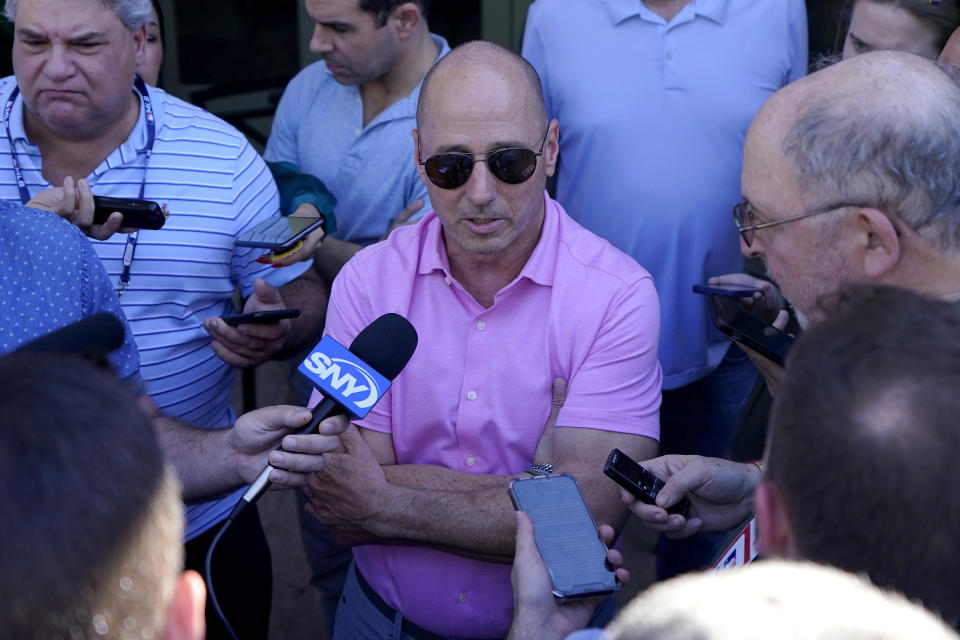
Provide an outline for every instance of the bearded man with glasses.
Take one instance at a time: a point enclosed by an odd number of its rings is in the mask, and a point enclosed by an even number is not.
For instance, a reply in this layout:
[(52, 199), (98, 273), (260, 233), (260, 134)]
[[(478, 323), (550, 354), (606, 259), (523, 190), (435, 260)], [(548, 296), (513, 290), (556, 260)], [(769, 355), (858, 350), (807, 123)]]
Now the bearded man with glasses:
[[(334, 538), (354, 546), (355, 559), (336, 618), (334, 638), (489, 638), (505, 636), (512, 612), (511, 567), (516, 517), (506, 490), (510, 480), (525, 473), (567, 472), (576, 476), (596, 520), (620, 528), (627, 513), (601, 468), (614, 446), (641, 460), (656, 455), (661, 376), (657, 355), (659, 309), (652, 279), (634, 260), (575, 223), (544, 191), (547, 178), (555, 169), (558, 147), (558, 121), (548, 121), (536, 71), (516, 55), (491, 43), (477, 42), (457, 48), (438, 62), (425, 79), (418, 103), (415, 158), (434, 208), (417, 225), (398, 228), (385, 241), (360, 251), (334, 281), (326, 328), (335, 339), (347, 341), (370, 320), (389, 310), (407, 316), (420, 334), (419, 348), (384, 398), (367, 417), (344, 434), (345, 453), (329, 455), (309, 486), (310, 511), (332, 530)], [(567, 382), (566, 402), (551, 415), (551, 390)], [(297, 450), (287, 446), (289, 467), (298, 471)], [(610, 615), (611, 600), (599, 615)]]

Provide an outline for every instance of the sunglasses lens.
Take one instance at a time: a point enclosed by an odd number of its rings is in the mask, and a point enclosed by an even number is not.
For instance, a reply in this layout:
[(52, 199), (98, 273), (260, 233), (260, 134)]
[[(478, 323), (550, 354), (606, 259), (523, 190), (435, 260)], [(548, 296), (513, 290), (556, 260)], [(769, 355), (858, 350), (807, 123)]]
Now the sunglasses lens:
[(470, 156), (463, 154), (439, 154), (429, 158), (423, 163), (427, 176), (433, 184), (444, 189), (455, 189), (466, 183), (473, 168), (473, 160)]
[(508, 184), (518, 184), (524, 182), (532, 176), (536, 168), (537, 157), (535, 153), (528, 149), (512, 148), (498, 151), (489, 154), (487, 161), (490, 172), (500, 180)]

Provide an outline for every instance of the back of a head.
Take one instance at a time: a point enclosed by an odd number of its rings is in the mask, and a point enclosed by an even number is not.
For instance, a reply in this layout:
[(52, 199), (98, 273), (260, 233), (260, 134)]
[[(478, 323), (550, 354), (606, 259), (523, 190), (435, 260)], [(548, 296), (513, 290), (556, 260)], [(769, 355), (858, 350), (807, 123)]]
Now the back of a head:
[(792, 84), (774, 95), (759, 113), (755, 125), (777, 118), (782, 122), (782, 151), (793, 167), (807, 205), (818, 206), (834, 202), (851, 202), (873, 206), (902, 221), (933, 245), (950, 254), (960, 251), (960, 87), (934, 62), (914, 55), (895, 51), (880, 51), (859, 55), (826, 68)]
[(952, 621), (960, 620), (960, 556), (955, 552), (960, 529), (960, 435), (957, 423), (960, 407), (960, 310), (955, 303), (929, 299), (902, 289), (872, 285), (849, 285), (821, 302), (824, 320), (801, 337), (787, 361), (787, 376), (776, 397), (769, 426), (767, 479), (780, 491), (796, 554), (814, 561), (868, 574), (876, 584), (901, 591)]
[[(150, 17), (152, 8), (151, 0), (81, 0), (88, 2), (98, 2), (113, 11), (127, 29), (132, 31), (147, 23)], [(22, 0), (6, 0), (3, 10), (4, 15), (10, 23), (14, 24), (19, 4)]]
[(6, 537), (0, 548), (0, 625), (4, 636), (20, 639), (160, 637), (164, 616), (182, 565), (182, 509), (177, 482), (164, 460), (148, 419), (138, 408), (132, 393), (113, 374), (82, 360), (51, 354), (13, 354), (0, 359), (0, 415), (4, 415), (0, 438), (0, 516)]
[(956, 640), (958, 636), (932, 614), (895, 593), (884, 592), (859, 577), (829, 567), (778, 560), (766, 560), (728, 571), (688, 574), (655, 585), (635, 598), (607, 628), (605, 640), (767, 640), (771, 638), (802, 638), (808, 640), (904, 640), (915, 638), (930, 640)]

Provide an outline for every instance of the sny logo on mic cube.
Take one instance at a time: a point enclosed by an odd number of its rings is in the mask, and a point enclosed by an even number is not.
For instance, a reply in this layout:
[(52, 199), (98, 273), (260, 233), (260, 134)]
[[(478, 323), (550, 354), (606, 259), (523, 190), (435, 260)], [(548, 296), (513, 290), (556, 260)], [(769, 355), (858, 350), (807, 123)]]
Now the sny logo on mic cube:
[(313, 382), (324, 395), (335, 400), (349, 412), (353, 418), (363, 418), (391, 385), (390, 381), (384, 377), (346, 348), (329, 336), (324, 336), (314, 349), (299, 366), (298, 370)]

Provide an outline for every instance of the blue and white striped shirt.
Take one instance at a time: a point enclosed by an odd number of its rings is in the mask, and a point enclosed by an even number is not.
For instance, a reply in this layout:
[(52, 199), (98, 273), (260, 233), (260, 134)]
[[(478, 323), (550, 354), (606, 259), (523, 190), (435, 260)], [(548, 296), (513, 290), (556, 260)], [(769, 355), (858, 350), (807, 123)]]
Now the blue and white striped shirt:
[[(263, 161), (238, 131), (212, 114), (150, 86), (149, 92), (156, 120), (156, 139), (146, 172), (145, 198), (167, 205), (170, 214), (162, 230), (140, 230), (128, 288), (120, 299), (140, 351), (141, 373), (147, 392), (161, 411), (201, 427), (229, 427), (236, 418), (230, 405), (236, 371), (213, 354), (210, 337), (202, 327), (203, 319), (232, 311), (231, 298), (236, 285), (248, 297), (258, 276), (278, 287), (309, 269), (309, 262), (275, 270), (254, 261), (263, 251), (235, 246), (236, 236), (279, 210), (276, 186)], [(141, 103), (140, 119), (128, 138), (87, 177), (95, 195), (136, 198), (145, 175), (146, 149), (146, 121)], [(28, 190), (33, 196), (50, 186), (41, 174), (41, 151), (25, 137), (22, 96), (17, 98), (10, 117), (10, 133)], [(218, 500), (188, 506), (187, 540), (202, 532), (227, 515), (240, 490)], [(92, 242), (115, 287), (119, 285), (126, 234), (118, 234), (105, 241)], [(0, 137), (0, 200), (20, 200), (6, 135)], [(4, 103), (16, 84), (13, 76), (0, 80), (0, 104)]]

